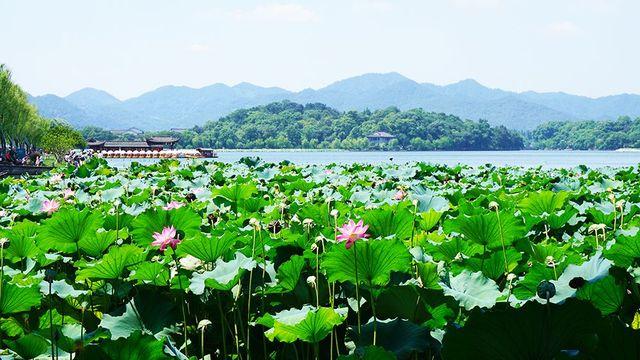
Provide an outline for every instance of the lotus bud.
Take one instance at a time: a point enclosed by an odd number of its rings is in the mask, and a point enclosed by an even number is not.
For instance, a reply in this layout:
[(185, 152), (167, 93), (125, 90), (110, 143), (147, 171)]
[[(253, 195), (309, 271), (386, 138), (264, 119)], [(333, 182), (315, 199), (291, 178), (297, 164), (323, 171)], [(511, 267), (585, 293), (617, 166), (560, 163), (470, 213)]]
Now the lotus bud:
[(419, 200), (416, 199), (412, 200), (412, 203), (414, 207), (417, 207), (418, 203), (418, 201)]
[(273, 220), (267, 225), (267, 229), (272, 233), (278, 233), (281, 231), (282, 227), (282, 225), (279, 220)]
[(615, 205), (618, 209), (622, 210), (625, 203), (625, 200), (621, 199), (622, 200), (618, 200), (615, 204)]
[(489, 210), (496, 211), (499, 209), (499, 204), (497, 202), (493, 201), (491, 201), (488, 205)]
[(208, 326), (212, 325), (212, 323), (211, 321), (207, 319), (203, 319), (198, 323), (197, 328), (198, 329), (200, 330), (203, 329)]
[(259, 229), (260, 227), (260, 221), (255, 218), (251, 218), (249, 221), (249, 224), (255, 229)]
[(615, 195), (612, 193), (611, 192), (608, 196), (608, 199), (613, 203), (615, 203), (616, 199), (615, 201)]
[(339, 215), (339, 211), (337, 209), (333, 209), (332, 211), (331, 209), (330, 215), (335, 218), (336, 217)]
[(546, 265), (551, 267), (555, 266), (555, 262), (553, 256), (547, 256), (545, 260)]
[(314, 276), (308, 276), (306, 280), (307, 284), (311, 285), (314, 289), (316, 286), (316, 277)]

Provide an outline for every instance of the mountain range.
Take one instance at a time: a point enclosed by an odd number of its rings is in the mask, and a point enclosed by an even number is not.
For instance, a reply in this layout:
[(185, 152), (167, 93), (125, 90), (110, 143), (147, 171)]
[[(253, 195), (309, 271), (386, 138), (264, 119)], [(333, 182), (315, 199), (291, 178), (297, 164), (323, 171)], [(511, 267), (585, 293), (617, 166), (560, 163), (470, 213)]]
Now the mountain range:
[(96, 126), (108, 129), (123, 129), (135, 127), (145, 130), (166, 130), (172, 128), (187, 128), (203, 124), (209, 120), (215, 120), (237, 109), (261, 105), (276, 101), (289, 100), (300, 103), (323, 103), (340, 110), (372, 110), (395, 106), (403, 110), (414, 108), (423, 108), (428, 111), (447, 113), (474, 120), (485, 119), (494, 125), (504, 125), (510, 129), (529, 130), (544, 122), (554, 120), (604, 120), (626, 115), (634, 117), (640, 116), (640, 95), (624, 94), (593, 98), (559, 92), (541, 93), (531, 91), (525, 92), (515, 92), (489, 88), (471, 79), (444, 86), (427, 83), (419, 83), (397, 73), (370, 73), (339, 81), (319, 89), (306, 89), (297, 93), (276, 87), (261, 87), (246, 82), (231, 86), (218, 83), (197, 89), (184, 86), (165, 86), (133, 98), (122, 101), (104, 91), (91, 88), (82, 89), (63, 98), (55, 95), (29, 96), (44, 117), (64, 119), (75, 127)]

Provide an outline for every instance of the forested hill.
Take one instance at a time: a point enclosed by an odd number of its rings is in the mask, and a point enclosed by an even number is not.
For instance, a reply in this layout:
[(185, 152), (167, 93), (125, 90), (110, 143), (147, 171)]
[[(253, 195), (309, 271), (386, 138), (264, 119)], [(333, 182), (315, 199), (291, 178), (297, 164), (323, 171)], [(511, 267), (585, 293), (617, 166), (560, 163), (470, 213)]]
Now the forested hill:
[(452, 114), (464, 119), (487, 119), (491, 125), (504, 125), (511, 129), (532, 130), (541, 123), (554, 120), (611, 120), (623, 115), (640, 116), (640, 95), (623, 94), (598, 98), (591, 98), (561, 93), (514, 92), (490, 88), (470, 79), (447, 85), (438, 85), (416, 82), (397, 73), (367, 74), (338, 81), (325, 87), (294, 92), (279, 88), (270, 88), (244, 83), (233, 86), (215, 84), (196, 89), (184, 86), (165, 86), (130, 99), (120, 100), (103, 91), (86, 88), (65, 97), (50, 95), (31, 97), (30, 101), (37, 106), (42, 116), (64, 119), (77, 128), (88, 126), (97, 126), (110, 129), (124, 129), (134, 126), (143, 130), (160, 130), (175, 127), (190, 127), (203, 124), (208, 120), (215, 120), (235, 110), (287, 100), (303, 104), (310, 103), (322, 103), (342, 111), (373, 109), (382, 109), (392, 105), (404, 110), (420, 108), (433, 112)]
[(538, 126), (530, 135), (530, 140), (532, 143), (532, 147), (539, 149), (563, 149), (586, 150), (613, 150), (623, 148), (640, 148), (640, 117), (633, 120), (629, 117), (622, 117), (615, 121), (549, 122)]
[[(523, 139), (519, 133), (501, 126), (491, 127), (487, 121), (464, 120), (452, 115), (427, 112), (421, 109), (402, 111), (395, 107), (374, 111), (354, 111), (342, 112), (322, 104), (311, 104), (303, 105), (286, 101), (235, 111), (216, 121), (207, 122), (203, 127), (196, 127), (188, 131), (177, 133), (161, 132), (155, 134), (169, 134), (178, 136), (181, 140), (181, 145), (187, 147), (236, 148), (302, 148), (325, 149), (373, 149), (377, 148), (411, 150), (515, 150), (523, 148)], [(366, 136), (378, 131), (384, 131), (396, 137), (387, 144), (382, 146), (370, 143)], [(99, 138), (101, 134), (94, 128), (84, 129), (85, 136)]]

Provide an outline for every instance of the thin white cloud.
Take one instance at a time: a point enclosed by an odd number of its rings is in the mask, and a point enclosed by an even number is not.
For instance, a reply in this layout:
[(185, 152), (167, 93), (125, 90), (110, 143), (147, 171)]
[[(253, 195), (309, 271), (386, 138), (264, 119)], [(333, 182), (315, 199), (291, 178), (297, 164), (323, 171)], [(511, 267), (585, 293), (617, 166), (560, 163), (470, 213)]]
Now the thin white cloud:
[(502, 5), (503, 0), (451, 0), (453, 4), (459, 8), (467, 10), (488, 9), (496, 8)]
[(189, 49), (191, 52), (198, 53), (203, 53), (208, 52), (210, 48), (208, 45), (200, 43), (193, 43), (189, 45)]
[(285, 22), (300, 23), (306, 23), (318, 21), (318, 15), (312, 10), (299, 4), (283, 3), (272, 3), (274, 4), (259, 5), (251, 9), (245, 10), (238, 10), (233, 13), (234, 17), (239, 20), (254, 21)]
[(393, 10), (393, 5), (390, 1), (384, 0), (356, 0), (354, 3), (354, 8), (358, 11), (366, 11), (387, 12)]
[(579, 32), (578, 26), (574, 23), (570, 21), (561, 21), (548, 24), (546, 28), (550, 33), (558, 35), (571, 35), (575, 34)]

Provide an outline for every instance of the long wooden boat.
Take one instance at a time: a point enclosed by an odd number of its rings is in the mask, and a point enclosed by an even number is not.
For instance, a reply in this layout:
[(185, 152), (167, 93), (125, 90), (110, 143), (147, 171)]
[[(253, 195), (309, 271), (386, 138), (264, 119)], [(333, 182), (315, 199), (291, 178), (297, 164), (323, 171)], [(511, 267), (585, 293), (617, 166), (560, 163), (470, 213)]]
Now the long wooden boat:
[(0, 164), (0, 177), (9, 176), (18, 176), (26, 174), (31, 175), (37, 175), (47, 171), (51, 171), (52, 167), (44, 166), (22, 165)]

